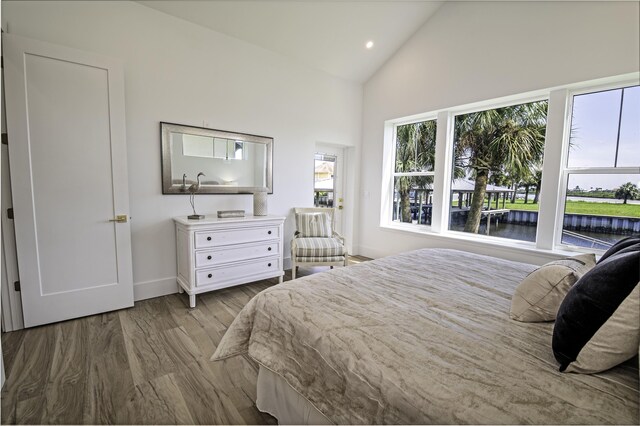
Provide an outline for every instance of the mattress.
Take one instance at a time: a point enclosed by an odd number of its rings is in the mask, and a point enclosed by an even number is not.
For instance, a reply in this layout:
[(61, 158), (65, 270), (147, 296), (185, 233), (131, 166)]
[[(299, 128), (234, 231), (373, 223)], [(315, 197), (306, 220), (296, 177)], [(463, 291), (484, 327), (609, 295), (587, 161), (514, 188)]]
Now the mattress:
[(246, 305), (225, 334), (212, 359), (248, 354), (262, 366), (278, 376), (330, 421), (336, 423), (389, 423), (556, 424), (638, 424), (638, 372), (637, 359), (602, 373), (591, 375), (560, 373), (551, 349), (552, 323), (521, 323), (509, 319), (510, 299), (515, 287), (536, 266), (453, 250), (423, 249), (306, 277), (270, 288), (260, 293)]

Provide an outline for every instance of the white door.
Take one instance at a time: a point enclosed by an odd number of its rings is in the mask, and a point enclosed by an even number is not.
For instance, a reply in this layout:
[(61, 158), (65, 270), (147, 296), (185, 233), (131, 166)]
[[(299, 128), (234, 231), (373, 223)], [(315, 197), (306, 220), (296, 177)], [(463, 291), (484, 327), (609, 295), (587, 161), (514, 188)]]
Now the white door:
[[(10, 164), (17, 252), (25, 326), (29, 327), (132, 306), (133, 298), (124, 112), (124, 86), (122, 66), (118, 61), (85, 52), (11, 35), (3, 34), (4, 65)], [(124, 215), (121, 222), (111, 221), (118, 215)]]
[(344, 148), (332, 145), (324, 145), (318, 144), (316, 147), (316, 153), (314, 159), (314, 203), (316, 207), (333, 207), (335, 210), (334, 220), (335, 224), (335, 230), (343, 235), (344, 181), (345, 171)]

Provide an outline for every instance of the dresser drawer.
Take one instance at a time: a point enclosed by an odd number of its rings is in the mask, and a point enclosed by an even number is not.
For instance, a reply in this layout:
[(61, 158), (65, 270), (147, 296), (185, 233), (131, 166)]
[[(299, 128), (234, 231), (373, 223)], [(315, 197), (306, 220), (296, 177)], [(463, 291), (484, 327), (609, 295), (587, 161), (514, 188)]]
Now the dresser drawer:
[(227, 266), (196, 271), (196, 286), (200, 287), (232, 280), (248, 276), (272, 272), (275, 274), (279, 271), (279, 257), (272, 257), (244, 263), (231, 265)]
[(249, 242), (280, 239), (279, 230), (279, 226), (274, 225), (272, 226), (250, 228), (226, 230), (202, 231), (195, 233), (195, 248), (215, 247)]
[(197, 251), (195, 257), (196, 266), (197, 268), (217, 265), (230, 262), (239, 261), (271, 256), (279, 254), (279, 241), (273, 241), (256, 244), (246, 244), (226, 247), (222, 249), (218, 249)]

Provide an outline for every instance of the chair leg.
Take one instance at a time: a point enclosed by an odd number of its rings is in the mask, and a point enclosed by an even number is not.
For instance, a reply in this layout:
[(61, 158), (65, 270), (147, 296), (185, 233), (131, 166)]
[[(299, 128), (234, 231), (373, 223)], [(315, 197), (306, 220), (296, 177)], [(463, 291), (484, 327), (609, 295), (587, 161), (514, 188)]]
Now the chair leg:
[(296, 278), (296, 271), (297, 267), (294, 262), (292, 265), (292, 270), (291, 268), (292, 274), (292, 280), (295, 280)]

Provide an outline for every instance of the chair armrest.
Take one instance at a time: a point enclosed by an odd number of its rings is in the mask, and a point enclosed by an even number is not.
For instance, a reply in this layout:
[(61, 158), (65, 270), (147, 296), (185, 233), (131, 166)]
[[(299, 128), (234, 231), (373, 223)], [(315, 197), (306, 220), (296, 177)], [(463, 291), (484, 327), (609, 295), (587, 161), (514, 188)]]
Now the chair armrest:
[(333, 231), (333, 235), (331, 235), (335, 238), (337, 238), (343, 243), (341, 244), (345, 244), (345, 240), (343, 236), (337, 232), (335, 231)]

